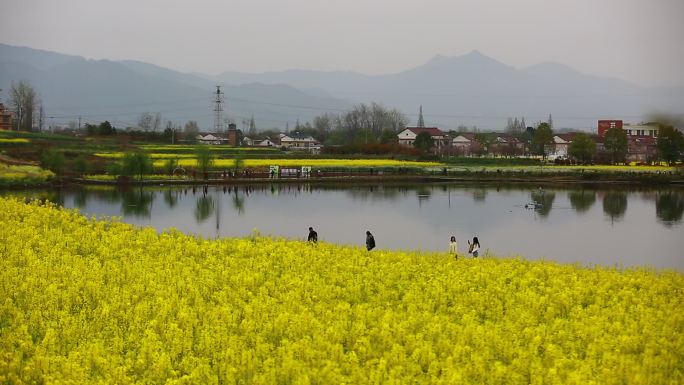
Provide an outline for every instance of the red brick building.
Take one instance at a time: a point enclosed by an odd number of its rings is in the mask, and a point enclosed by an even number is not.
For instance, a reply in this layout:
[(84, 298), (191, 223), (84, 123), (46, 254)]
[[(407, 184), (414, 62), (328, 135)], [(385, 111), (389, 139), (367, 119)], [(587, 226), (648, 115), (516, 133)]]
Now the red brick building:
[(11, 130), (13, 127), (12, 114), (9, 110), (8, 111), (4, 105), (5, 104), (0, 103), (0, 129), (5, 130)]
[(612, 128), (618, 128), (622, 129), (623, 127), (623, 121), (621, 120), (599, 120), (598, 123), (598, 134), (601, 138), (605, 137), (605, 132)]

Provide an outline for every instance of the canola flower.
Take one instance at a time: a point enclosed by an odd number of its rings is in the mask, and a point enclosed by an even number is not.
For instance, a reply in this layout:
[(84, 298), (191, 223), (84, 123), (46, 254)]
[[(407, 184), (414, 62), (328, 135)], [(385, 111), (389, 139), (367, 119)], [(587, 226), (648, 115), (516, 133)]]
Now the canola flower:
[(24, 138), (12, 138), (8, 139), (4, 138), (0, 138), (0, 145), (5, 144), (27, 144), (31, 142), (28, 139)]
[[(272, 165), (278, 165), (282, 167), (288, 167), (309, 166), (319, 168), (334, 168), (338, 167), (343, 168), (376, 167), (433, 167), (440, 166), (442, 163), (434, 162), (411, 161), (387, 159), (243, 159), (244, 167), (268, 167)], [(234, 167), (234, 159), (216, 159), (214, 162), (214, 168), (229, 168)], [(196, 159), (179, 159), (178, 165), (184, 167), (196, 167)], [(163, 162), (155, 161), (153, 166), (158, 167), (163, 167)]]
[(590, 268), (516, 259), (457, 259), (440, 253), (390, 252), (299, 241), (263, 238), (207, 240), (171, 230), (159, 234), (152, 228), (139, 228), (113, 220), (97, 220), (48, 204), (3, 197), (0, 208), (0, 383), (21, 384), (47, 383), (248, 384), (678, 384), (684, 382), (684, 277), (680, 272), (639, 269)]
[(214, 151), (234, 151), (236, 150), (242, 152), (248, 151), (259, 152), (278, 152), (279, 149), (272, 147), (238, 147), (226, 145), (209, 145), (205, 144), (191, 145), (176, 145), (143, 144), (138, 146), (147, 151), (194, 151), (200, 148), (205, 148)]
[(0, 163), (0, 185), (6, 184), (8, 185), (26, 183), (39, 183), (44, 182), (53, 177), (54, 177), (54, 173), (48, 170), (43, 169), (37, 166), (25, 165), (9, 165)]
[[(308, 166), (322, 168), (345, 167), (345, 168), (372, 167), (435, 167), (443, 165), (438, 162), (410, 161), (387, 159), (243, 159), (243, 167), (268, 167), (272, 165), (278, 165), (282, 167), (291, 167)], [(150, 158), (154, 160), (153, 165), (157, 168), (162, 168), (166, 159), (178, 159), (178, 166), (185, 167), (197, 167), (196, 157), (192, 154), (177, 154), (151, 153)], [(214, 159), (214, 168), (234, 168), (235, 162), (233, 158), (227, 159)], [(98, 153), (94, 155), (104, 158), (113, 159), (118, 159), (122, 158), (124, 154), (120, 152), (112, 153)]]

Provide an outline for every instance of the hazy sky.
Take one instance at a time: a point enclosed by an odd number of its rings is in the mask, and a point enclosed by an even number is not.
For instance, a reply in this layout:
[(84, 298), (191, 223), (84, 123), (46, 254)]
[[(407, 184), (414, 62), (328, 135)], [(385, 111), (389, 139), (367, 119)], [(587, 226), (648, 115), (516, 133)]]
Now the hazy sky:
[(397, 72), (423, 63), (436, 54), (456, 56), (476, 49), (505, 63), (518, 67), (549, 61), (563, 63), (585, 73), (623, 78), (644, 85), (684, 85), (684, 0), (367, 0), (252, 0), (230, 1), (208, 0), (0, 0), (0, 42), (96, 58), (140, 60), (183, 71), (215, 74), (228, 70), (254, 72), (289, 69), (349, 70), (373, 74)]

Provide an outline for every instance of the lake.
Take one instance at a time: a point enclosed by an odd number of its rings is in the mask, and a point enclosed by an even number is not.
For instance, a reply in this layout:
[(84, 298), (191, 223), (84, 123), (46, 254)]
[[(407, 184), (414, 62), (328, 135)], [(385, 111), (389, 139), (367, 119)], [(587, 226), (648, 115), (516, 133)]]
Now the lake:
[(190, 187), (133, 187), (123, 190), (112, 187), (76, 187), (59, 190), (8, 192), (2, 194), (47, 198), (69, 208), (77, 208), (88, 215), (121, 217), (123, 221), (141, 226), (152, 226), (160, 231), (171, 227), (207, 238), (246, 236), (257, 230), (263, 235), (305, 240), (310, 225), (317, 231), (320, 240), (339, 244), (364, 245), (366, 229), (373, 233), (379, 249), (417, 249), (429, 251), (447, 251), (449, 236), (456, 235), (460, 253), (467, 251), (467, 240), (477, 235), (483, 248), (500, 257), (519, 255), (528, 259), (546, 259), (566, 263), (594, 264), (623, 267), (646, 266), (684, 270), (683, 235), (684, 189), (667, 187), (655, 189), (618, 187), (612, 188), (577, 187), (540, 189), (529, 185), (468, 185), (456, 184), (370, 185), (265, 184), (261, 185)]

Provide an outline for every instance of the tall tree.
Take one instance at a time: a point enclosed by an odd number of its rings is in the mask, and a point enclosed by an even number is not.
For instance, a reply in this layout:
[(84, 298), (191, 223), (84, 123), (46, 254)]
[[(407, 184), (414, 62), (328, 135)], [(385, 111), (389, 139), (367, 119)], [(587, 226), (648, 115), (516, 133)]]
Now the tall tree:
[(193, 120), (189, 120), (184, 126), (183, 135), (184, 136), (186, 140), (193, 140), (199, 133), (199, 128), (197, 122)]
[(122, 161), (122, 171), (124, 175), (131, 176), (138, 176), (139, 180), (142, 180), (144, 174), (150, 173), (153, 169), (153, 164), (151, 159), (149, 155), (145, 152), (139, 151), (140, 152), (128, 153), (124, 154)]
[(214, 156), (209, 149), (205, 146), (199, 146), (195, 152), (195, 156), (197, 160), (197, 167), (201, 172), (205, 173), (214, 166)]
[(254, 116), (252, 115), (249, 122), (249, 128), (248, 135), (252, 137), (252, 140), (257, 134), (257, 133)]
[(569, 155), (573, 158), (579, 161), (584, 162), (590, 162), (596, 151), (596, 144), (592, 138), (587, 134), (581, 133), (576, 135), (574, 139), (569, 146)]
[(313, 127), (318, 131), (322, 133), (326, 133), (332, 130), (333, 127), (334, 117), (332, 114), (326, 113), (320, 116), (316, 116), (313, 120)]
[(422, 105), (420, 105), (419, 112), (419, 116), (418, 120), (417, 127), (425, 127), (424, 120), (423, 116)]
[(42, 104), (41, 104), (39, 108), (39, 120), (38, 129), (39, 131), (43, 131), (44, 117), (44, 108)]
[(152, 127), (153, 122), (154, 118), (151, 113), (147, 112), (143, 112), (140, 116), (138, 120), (138, 127), (143, 130), (146, 131), (150, 130)]
[(33, 113), (38, 101), (38, 97), (35, 91), (27, 81), (22, 80), (17, 84), (12, 83), (10, 91), (10, 104), (16, 112), (17, 122), (17, 128), (20, 130), (29, 131), (32, 129), (33, 117)]
[(428, 152), (434, 145), (434, 141), (429, 133), (425, 132), (422, 132), (417, 135), (415, 140), (414, 141), (414, 147), (424, 152)]
[(532, 145), (534, 152), (538, 155), (542, 155), (542, 160), (545, 160), (550, 146), (553, 145), (553, 132), (549, 124), (545, 122), (541, 122), (538, 126), (534, 131), (532, 139)]
[(606, 151), (610, 156), (611, 160), (611, 163), (615, 163), (617, 161), (624, 161), (625, 157), (627, 153), (628, 143), (627, 135), (623, 129), (616, 127), (607, 130), (604, 137), (604, 147)]
[(154, 117), (153, 121), (152, 122), (152, 130), (155, 132), (159, 131), (161, 127), (162, 123), (162, 118), (160, 113), (158, 112), (157, 112)]
[(684, 152), (684, 136), (681, 131), (679, 131), (670, 125), (660, 125), (660, 127), (657, 142), (657, 146), (661, 159), (662, 159), (670, 164), (672, 164), (681, 159)]

